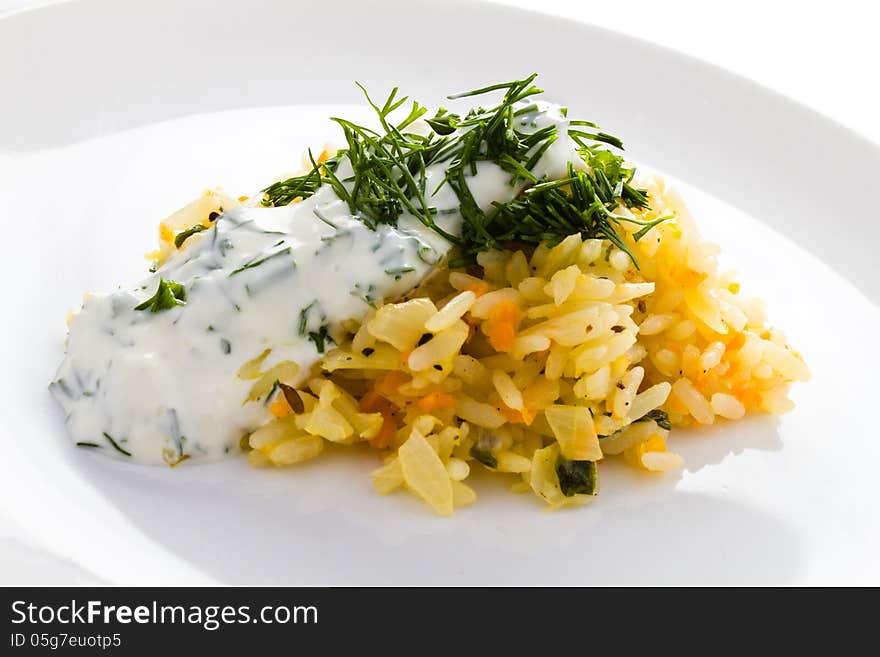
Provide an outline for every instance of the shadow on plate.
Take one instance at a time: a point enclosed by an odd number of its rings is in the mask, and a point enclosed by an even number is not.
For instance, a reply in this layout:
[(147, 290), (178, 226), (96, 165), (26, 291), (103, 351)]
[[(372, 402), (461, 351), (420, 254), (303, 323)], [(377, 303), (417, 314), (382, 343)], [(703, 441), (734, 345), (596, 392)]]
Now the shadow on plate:
[[(618, 462), (603, 463), (601, 496), (590, 506), (547, 514), (533, 496), (509, 494), (507, 480), (486, 474), (475, 476), (480, 501), (451, 519), (436, 518), (421, 501), (403, 492), (383, 499), (373, 492), (368, 473), (378, 461), (357, 450), (332, 449), (319, 460), (286, 470), (253, 470), (241, 459), (219, 464), (170, 469), (140, 467), (112, 461), (95, 454), (76, 454), (75, 467), (154, 543), (222, 584), (361, 584), (524, 584), (779, 584), (792, 581), (799, 563), (794, 535), (782, 520), (738, 501), (679, 490), (676, 476), (645, 476)], [(724, 427), (681, 450), (689, 454), (691, 469), (698, 469), (746, 449), (779, 449), (775, 423), (757, 420), (762, 431), (727, 431)]]

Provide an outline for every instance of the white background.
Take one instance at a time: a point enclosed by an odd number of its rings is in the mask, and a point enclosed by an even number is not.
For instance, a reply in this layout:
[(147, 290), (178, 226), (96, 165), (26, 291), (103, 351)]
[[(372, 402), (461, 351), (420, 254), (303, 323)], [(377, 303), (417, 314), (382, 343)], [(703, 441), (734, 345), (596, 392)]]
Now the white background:
[[(877, 34), (880, 4), (873, 0), (837, 0), (833, 2), (761, 0), (738, 0), (734, 2), (711, 2), (692, 0), (629, 0), (622, 2), (603, 0), (495, 0), (495, 4), (505, 4), (564, 16), (630, 35), (690, 54), (723, 67), (778, 91), (819, 111), (880, 144), (880, 74), (880, 39)], [(0, 0), (0, 14), (26, 7), (49, 4), (52, 0)]]

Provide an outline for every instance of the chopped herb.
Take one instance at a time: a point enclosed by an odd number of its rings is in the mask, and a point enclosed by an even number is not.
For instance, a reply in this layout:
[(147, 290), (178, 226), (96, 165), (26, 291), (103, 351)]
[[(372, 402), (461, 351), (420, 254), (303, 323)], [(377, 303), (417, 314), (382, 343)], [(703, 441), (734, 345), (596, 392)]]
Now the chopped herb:
[[(383, 103), (374, 102), (364, 87), (358, 85), (378, 118), (379, 129), (371, 129), (341, 118), (332, 118), (342, 129), (347, 146), (325, 161), (317, 163), (310, 152), (311, 169), (304, 174), (271, 185), (264, 190), (263, 205), (281, 206), (311, 196), (325, 183), (349, 206), (349, 211), (372, 229), (381, 224), (394, 224), (405, 211), (460, 248), (460, 257), (451, 263), (454, 267), (473, 262), (477, 253), (499, 247), (508, 242), (554, 245), (573, 233), (586, 238), (605, 238), (639, 265), (616, 229), (624, 222), (641, 226), (632, 236), (637, 242), (654, 226), (671, 217), (667, 215), (648, 221), (631, 214), (616, 214), (618, 206), (637, 211), (649, 209), (648, 192), (631, 186), (635, 170), (626, 166), (623, 157), (608, 149), (623, 149), (621, 139), (600, 130), (590, 121), (569, 120), (565, 131), (583, 160), (583, 166), (570, 165), (564, 180), (539, 179), (535, 171), (544, 154), (564, 134), (554, 125), (532, 130), (528, 115), (540, 108), (529, 99), (543, 91), (533, 84), (534, 74), (523, 79), (499, 83), (448, 97), (452, 99), (480, 96), (492, 92), (502, 92), (500, 103), (487, 107), (478, 106), (461, 115), (442, 108), (425, 120), (432, 130), (427, 135), (409, 130), (409, 126), (426, 115), (426, 109), (414, 100), (404, 120), (394, 124), (389, 116), (409, 101), (394, 88)], [(524, 188), (510, 203), (496, 203), (484, 211), (476, 202), (467, 181), (482, 160), (493, 162), (511, 175), (510, 184), (522, 184)], [(431, 205), (427, 187), (427, 166), (447, 162), (444, 181), (456, 194), (464, 221), (461, 236), (448, 234), (434, 223), (437, 208)], [(342, 181), (338, 176), (341, 161), (345, 159), (352, 172)]]
[(271, 401), (276, 392), (279, 388), (280, 384), (280, 381), (276, 379), (273, 383), (271, 388), (265, 397), (264, 405), (268, 405)]
[(139, 311), (148, 310), (154, 313), (169, 309), (179, 305), (185, 305), (186, 295), (184, 285), (176, 282), (160, 278), (156, 293), (148, 299), (134, 308)]
[(493, 455), (491, 451), (482, 449), (475, 445), (470, 448), (470, 455), (476, 460), (488, 467), (493, 469), (497, 467), (497, 458)]
[(231, 353), (231, 345), (230, 341), (224, 338), (221, 338), (220, 345), (222, 353), (227, 355)]
[(323, 324), (317, 332), (309, 332), (308, 339), (314, 343), (318, 353), (324, 353), (325, 349), (325, 341), (333, 342), (333, 338), (329, 335), (327, 326)]
[(245, 434), (240, 438), (239, 445), (240, 449), (244, 452), (248, 452), (252, 450), (249, 440), (251, 434)]
[(104, 432), (103, 431), (103, 435), (108, 441), (114, 449), (126, 456), (133, 456), (130, 452), (121, 447), (108, 433)]
[(384, 270), (388, 276), (393, 276), (396, 281), (401, 280), (404, 274), (415, 271), (414, 267), (405, 266), (394, 268)]
[(197, 233), (207, 230), (208, 227), (201, 224), (197, 224), (179, 233), (175, 236), (174, 243), (175, 247), (179, 249), (188, 238)]
[(279, 387), (282, 392), (287, 403), (294, 413), (304, 413), (304, 405), (298, 391), (293, 387), (280, 382)]
[(240, 267), (232, 271), (229, 275), (230, 277), (244, 271), (258, 266), (272, 259), (282, 255), (289, 254), (291, 251), (291, 247), (287, 247), (267, 256), (251, 261)]
[(96, 443), (90, 442), (81, 441), (74, 444), (79, 447), (94, 448), (98, 448), (101, 446)]
[(308, 317), (311, 310), (317, 303), (317, 300), (313, 300), (313, 301), (303, 308), (300, 312), (299, 322), (298, 327), (298, 331), (299, 335), (303, 336), (307, 334), (308, 321)]
[(377, 298), (373, 295), (374, 287), (371, 283), (367, 288), (365, 292), (360, 283), (356, 283), (354, 288), (350, 292), (350, 294), (359, 298), (372, 308), (377, 308)]
[(653, 420), (659, 427), (668, 431), (671, 430), (671, 425), (668, 414), (667, 412), (661, 409), (655, 409), (634, 421), (639, 422)]
[(593, 461), (570, 461), (561, 456), (557, 460), (556, 469), (561, 491), (564, 495), (570, 497), (576, 495), (597, 495), (598, 481), (597, 464)]

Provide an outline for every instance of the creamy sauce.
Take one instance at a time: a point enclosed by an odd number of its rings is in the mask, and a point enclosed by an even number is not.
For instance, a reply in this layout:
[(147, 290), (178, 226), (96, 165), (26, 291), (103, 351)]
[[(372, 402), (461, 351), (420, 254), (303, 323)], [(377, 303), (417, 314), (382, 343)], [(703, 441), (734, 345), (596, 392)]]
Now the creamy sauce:
[[(343, 339), (342, 321), (363, 318), (372, 306), (400, 296), (413, 289), (448, 252), (452, 244), (411, 215), (401, 215), (397, 227), (382, 225), (374, 231), (349, 213), (349, 207), (327, 185), (302, 203), (276, 208), (245, 207), (226, 212), (209, 229), (189, 237), (156, 273), (127, 291), (88, 296), (71, 323), (66, 356), (50, 389), (66, 413), (67, 431), (76, 442), (94, 445), (116, 455), (146, 463), (173, 462), (181, 458), (212, 460), (237, 451), (240, 439), (271, 418), (264, 401), (243, 403), (253, 382), (238, 378), (240, 366), (270, 349), (262, 365), (263, 371), (284, 360), (299, 364), (298, 379), (303, 381), (322, 355), (312, 334), (324, 330), (335, 342)], [(539, 102), (537, 111), (519, 116), (524, 132), (555, 124), (560, 134), (532, 171), (539, 178), (564, 178), (569, 163), (584, 166), (566, 132), (567, 122), (557, 106)], [(485, 211), (495, 202), (509, 202), (521, 189), (510, 184), (511, 175), (492, 162), (481, 162), (467, 183), (478, 205)], [(458, 235), (462, 222), (457, 198), (449, 185), (441, 186), (447, 163), (427, 167), (427, 189), (439, 228)], [(186, 303), (157, 313), (134, 308), (156, 293), (160, 277), (185, 285)], [(337, 176), (345, 178), (347, 162), (342, 161)]]

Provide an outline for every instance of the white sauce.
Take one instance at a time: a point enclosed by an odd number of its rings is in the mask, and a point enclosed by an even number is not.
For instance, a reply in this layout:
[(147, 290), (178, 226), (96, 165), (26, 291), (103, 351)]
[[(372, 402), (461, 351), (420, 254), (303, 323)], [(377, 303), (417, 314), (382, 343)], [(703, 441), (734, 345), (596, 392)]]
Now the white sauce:
[[(238, 451), (239, 439), (271, 418), (263, 401), (243, 403), (253, 383), (237, 377), (241, 365), (271, 348), (262, 369), (287, 360), (297, 362), (301, 381), (321, 356), (308, 334), (324, 326), (337, 341), (342, 338), (341, 321), (364, 318), (371, 305), (400, 296), (412, 289), (450, 249), (451, 244), (411, 215), (401, 215), (397, 227), (381, 226), (374, 232), (354, 216), (328, 185), (303, 202), (280, 208), (241, 208), (224, 213), (209, 230), (193, 235), (157, 272), (128, 291), (89, 296), (71, 322), (65, 358), (50, 389), (65, 411), (68, 432), (76, 442), (94, 444), (120, 457), (127, 451), (133, 461), (159, 463), (185, 455), (193, 459), (213, 460)], [(569, 162), (584, 166), (566, 132), (567, 122), (557, 106), (541, 102), (539, 111), (521, 116), (524, 131), (557, 124), (559, 137), (534, 168), (536, 177), (565, 177)], [(510, 186), (511, 175), (492, 162), (481, 162), (467, 184), (481, 209), (512, 200), (521, 188)], [(156, 292), (160, 277), (185, 285), (186, 304), (156, 313), (133, 309)], [(451, 234), (459, 233), (462, 219), (454, 192), (447, 184), (428, 200), (437, 209), (436, 224)], [(445, 174), (445, 163), (428, 167), (428, 192), (434, 192)], [(305, 333), (300, 333), (302, 312), (308, 308)], [(235, 271), (269, 257), (260, 264)]]

